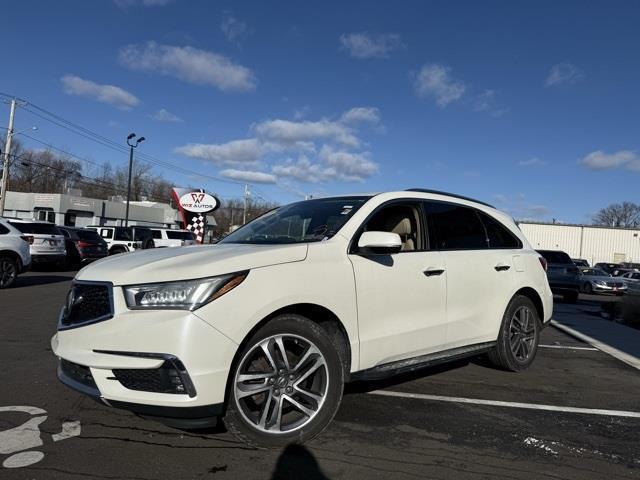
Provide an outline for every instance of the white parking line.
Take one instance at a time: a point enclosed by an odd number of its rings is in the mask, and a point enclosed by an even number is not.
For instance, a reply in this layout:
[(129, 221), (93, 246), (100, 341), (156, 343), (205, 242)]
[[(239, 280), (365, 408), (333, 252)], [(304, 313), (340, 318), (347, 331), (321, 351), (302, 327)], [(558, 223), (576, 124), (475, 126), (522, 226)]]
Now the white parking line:
[(583, 347), (573, 346), (557, 345), (553, 345), (539, 344), (539, 347), (543, 348), (564, 349), (576, 350), (593, 351), (598, 351), (598, 349), (593, 347)]
[(580, 340), (589, 344), (621, 361), (630, 365), (639, 370), (640, 370), (640, 359), (616, 348), (584, 334), (554, 320), (550, 320), (550, 324), (556, 328)]
[(595, 409), (538, 404), (478, 399), (423, 394), (409, 393), (381, 390), (377, 390), (368, 393), (382, 396), (406, 398), (430, 401), (438, 401), (456, 403), (471, 404), (503, 407), (562, 412), (606, 416), (621, 417), (640, 418), (640, 412), (599, 409)]

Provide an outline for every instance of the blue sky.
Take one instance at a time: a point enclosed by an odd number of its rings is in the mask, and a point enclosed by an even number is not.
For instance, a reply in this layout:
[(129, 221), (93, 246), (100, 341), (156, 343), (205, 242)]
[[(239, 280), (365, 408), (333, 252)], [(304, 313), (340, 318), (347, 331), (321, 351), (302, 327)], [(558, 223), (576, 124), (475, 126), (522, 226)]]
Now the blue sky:
[[(203, 187), (224, 197), (241, 196), (244, 180), (254, 185), (253, 195), (281, 202), (293, 201), (308, 193), (316, 195), (424, 187), (451, 191), (489, 201), (517, 218), (585, 222), (598, 208), (623, 200), (638, 201), (640, 76), (640, 4), (636, 2), (413, 2), (241, 2), (170, 0), (35, 1), (23, 0), (6, 5), (4, 65), (0, 91), (11, 93), (120, 143), (131, 130), (148, 138), (139, 150), (177, 166), (209, 175), (202, 178), (155, 166), (156, 171), (179, 185)], [(124, 165), (127, 157), (18, 109), (16, 130), (38, 125), (32, 137), (96, 161)], [(21, 142), (34, 147), (42, 145), (24, 137)]]

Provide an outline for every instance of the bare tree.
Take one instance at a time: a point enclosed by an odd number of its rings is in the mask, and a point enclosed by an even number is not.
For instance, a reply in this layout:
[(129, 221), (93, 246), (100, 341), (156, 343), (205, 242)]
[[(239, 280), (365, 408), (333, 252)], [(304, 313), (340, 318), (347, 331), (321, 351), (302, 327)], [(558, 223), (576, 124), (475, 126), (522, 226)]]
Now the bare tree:
[(640, 225), (640, 205), (630, 202), (624, 202), (621, 204), (612, 204), (598, 211), (593, 218), (593, 224), (614, 227), (636, 227)]

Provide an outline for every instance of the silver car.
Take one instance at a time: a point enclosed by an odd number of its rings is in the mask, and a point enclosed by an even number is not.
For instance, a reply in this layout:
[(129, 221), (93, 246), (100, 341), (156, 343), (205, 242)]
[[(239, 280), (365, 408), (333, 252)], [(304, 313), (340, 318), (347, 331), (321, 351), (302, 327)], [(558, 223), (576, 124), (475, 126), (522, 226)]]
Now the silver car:
[(598, 293), (609, 293), (619, 295), (626, 293), (627, 289), (627, 284), (622, 278), (609, 275), (603, 270), (596, 268), (583, 268), (581, 271), (581, 291), (587, 294)]

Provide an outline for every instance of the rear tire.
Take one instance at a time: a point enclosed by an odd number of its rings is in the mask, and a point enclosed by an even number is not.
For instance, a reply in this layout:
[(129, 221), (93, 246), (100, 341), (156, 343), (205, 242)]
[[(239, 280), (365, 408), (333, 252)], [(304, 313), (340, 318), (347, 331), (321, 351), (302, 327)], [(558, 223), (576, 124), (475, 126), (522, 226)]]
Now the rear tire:
[(593, 288), (590, 282), (588, 282), (584, 284), (583, 290), (585, 294), (590, 294), (593, 292)]
[(16, 259), (8, 255), (0, 255), (0, 289), (8, 288), (13, 285), (18, 274), (18, 263)]
[(535, 358), (538, 348), (541, 325), (536, 308), (533, 303), (527, 296), (517, 295), (512, 298), (505, 312), (496, 345), (488, 354), (490, 362), (497, 367), (508, 371), (517, 372), (524, 370), (529, 367)]
[(276, 317), (261, 328), (247, 341), (231, 371), (228, 389), (228, 402), (224, 422), (229, 431), (245, 443), (258, 448), (280, 448), (293, 443), (303, 443), (320, 434), (332, 420), (341, 402), (344, 380), (344, 368), (338, 350), (327, 332), (317, 324), (305, 317), (294, 314), (284, 314)]

